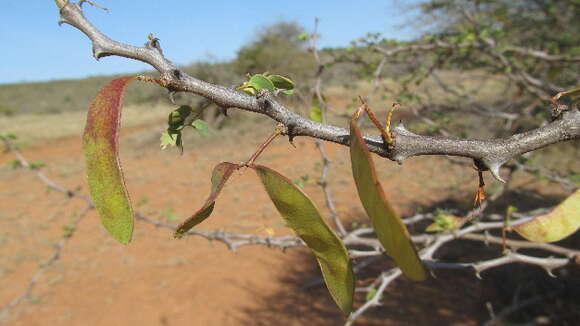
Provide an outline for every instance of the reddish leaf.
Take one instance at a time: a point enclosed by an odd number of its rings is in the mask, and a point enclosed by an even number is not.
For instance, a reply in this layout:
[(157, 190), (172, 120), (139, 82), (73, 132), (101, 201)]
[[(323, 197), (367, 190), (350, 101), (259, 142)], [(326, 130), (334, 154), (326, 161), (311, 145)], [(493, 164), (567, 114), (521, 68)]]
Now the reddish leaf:
[(89, 107), (83, 138), (83, 148), (86, 160), (89, 189), (93, 202), (104, 226), (113, 237), (120, 242), (125, 244), (131, 241), (134, 222), (134, 218), (119, 159), (118, 148), (118, 136), (123, 98), (123, 93), (128, 83), (137, 78), (133, 76), (115, 79), (105, 86), (92, 101)]
[(426, 276), (426, 270), (419, 257), (405, 226), (386, 198), (375, 169), (370, 152), (356, 123), (356, 112), (350, 123), (350, 149), (352, 169), (359, 196), (365, 210), (370, 218), (378, 238), (388, 254), (392, 257), (405, 275), (413, 280), (424, 280)]
[(215, 203), (215, 201), (229, 178), (234, 171), (240, 168), (241, 165), (227, 162), (223, 162), (214, 167), (211, 180), (212, 186), (211, 192), (204, 205), (195, 213), (181, 224), (178, 227), (174, 235), (177, 238), (182, 237), (185, 233), (196, 225), (200, 223), (210, 216), (213, 210)]

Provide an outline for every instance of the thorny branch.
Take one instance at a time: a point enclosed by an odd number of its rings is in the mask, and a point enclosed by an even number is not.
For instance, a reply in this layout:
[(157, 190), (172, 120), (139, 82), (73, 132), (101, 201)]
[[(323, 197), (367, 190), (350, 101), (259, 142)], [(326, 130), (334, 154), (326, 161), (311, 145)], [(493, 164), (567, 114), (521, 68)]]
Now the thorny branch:
[[(56, 0), (61, 12), (61, 22), (74, 26), (87, 35), (93, 44), (93, 55), (98, 59), (112, 54), (142, 61), (151, 65), (161, 73), (160, 83), (172, 92), (183, 91), (200, 95), (223, 107), (233, 107), (266, 115), (292, 129), (292, 136), (308, 136), (323, 140), (331, 141), (348, 146), (348, 131), (342, 128), (314, 122), (304, 118), (277, 102), (272, 95), (259, 99), (226, 87), (210, 84), (185, 74), (164, 57), (157, 39), (151, 36), (145, 46), (137, 47), (119, 43), (105, 36), (84, 17), (80, 5), (83, 1), (76, 3), (65, 0)], [(477, 160), (489, 168), (495, 177), (499, 179), (499, 167), (512, 158), (557, 142), (580, 138), (580, 114), (576, 108), (570, 108), (551, 123), (537, 129), (502, 139), (482, 140), (464, 140), (447, 137), (431, 137), (414, 134), (401, 125), (392, 130), (397, 145), (389, 150), (378, 136), (366, 136), (365, 139), (372, 151), (384, 157), (400, 162), (409, 157), (421, 155), (451, 155), (468, 157)], [(486, 231), (505, 227), (502, 222), (476, 222), (455, 231), (433, 235), (422, 234), (412, 237), (413, 242), (422, 246), (421, 257), (430, 269), (445, 268), (472, 268), (478, 273), (487, 269), (514, 262), (526, 263), (541, 266), (550, 273), (553, 269), (564, 266), (579, 255), (578, 251), (551, 245), (529, 243), (510, 239), (506, 243), (513, 249), (539, 248), (568, 258), (541, 258), (510, 251), (496, 258), (487, 261), (468, 263), (457, 263), (439, 262), (433, 257), (441, 246), (456, 239), (463, 238), (484, 243), (500, 244), (496, 237), (487, 235)], [(221, 230), (211, 231), (191, 230), (188, 234), (222, 242), (232, 250), (245, 245), (256, 244), (283, 249), (304, 244), (299, 238), (290, 236), (276, 237), (264, 237), (247, 234), (228, 234)], [(346, 232), (344, 242), (350, 249), (351, 256), (372, 256), (383, 257), (384, 250), (372, 235), (372, 230), (359, 229)], [(381, 297), (389, 285), (402, 274), (397, 267), (383, 272), (370, 286), (357, 289), (358, 293), (376, 289), (375, 296), (351, 314), (346, 325), (350, 325), (368, 309), (380, 305)], [(44, 270), (57, 260), (68, 239), (72, 236), (72, 232), (61, 240), (50, 260), (31, 279), (25, 293), (3, 307), (2, 312), (6, 311), (23, 301), (31, 292)], [(87, 208), (74, 220), (74, 227), (93, 205), (87, 196), (59, 186), (37, 171), (38, 178), (50, 187), (63, 193), (87, 201)], [(545, 60), (558, 60), (576, 62), (578, 58), (559, 57), (540, 52), (512, 48), (511, 51)], [(137, 213), (136, 217), (140, 220), (159, 227), (174, 229), (173, 225), (154, 220)], [(15, 148), (6, 143), (8, 149), (14, 153), (23, 166), (31, 167)], [(411, 223), (429, 218), (426, 214), (419, 214), (404, 221)], [(358, 271), (376, 261), (369, 257)], [(523, 76), (526, 82), (533, 83), (534, 79)]]
[[(415, 244), (424, 246), (419, 256), (430, 269), (459, 269), (472, 268), (478, 276), (485, 270), (499, 266), (516, 262), (540, 266), (551, 275), (553, 270), (566, 265), (580, 257), (580, 251), (569, 249), (554, 245), (514, 240), (507, 240), (508, 246), (513, 250), (491, 260), (468, 263), (439, 262), (434, 256), (443, 245), (458, 239), (466, 239), (483, 243), (501, 245), (501, 239), (487, 234), (487, 230), (500, 229), (506, 225), (502, 222), (477, 222), (457, 230), (434, 235), (424, 234), (412, 236), (412, 240)], [(74, 233), (81, 218), (94, 208), (89, 197), (74, 190), (60, 186), (38, 170), (33, 170), (40, 181), (52, 188), (72, 198), (81, 199), (87, 203), (86, 208), (78, 215), (70, 226), (70, 230), (57, 245), (54, 254), (32, 277), (24, 293), (2, 307), (0, 311), (5, 314), (29, 297), (45, 270), (58, 260), (65, 245)], [(242, 246), (251, 245), (262, 245), (267, 247), (284, 249), (304, 245), (303, 241), (295, 236), (284, 236), (274, 237), (249, 234), (233, 234), (220, 230), (209, 231), (194, 229), (185, 234), (192, 236), (200, 236), (208, 240), (222, 242), (232, 251)], [(342, 239), (352, 258), (369, 257), (354, 264), (357, 273), (376, 262), (386, 258), (381, 244), (373, 236), (373, 228), (361, 228), (347, 231)], [(402, 275), (399, 268), (393, 268), (383, 272), (369, 287), (357, 288), (357, 292), (367, 292), (372, 289), (377, 289), (376, 295), (351, 314), (345, 325), (351, 325), (367, 310), (381, 304), (380, 299), (390, 284)], [(515, 252), (519, 249), (540, 249), (567, 258), (541, 258)], [(152, 219), (136, 211), (135, 216), (139, 220), (157, 227), (174, 230), (177, 226)], [(4, 146), (13, 153), (22, 166), (30, 168), (30, 164), (9, 140), (3, 138)], [(402, 220), (408, 225), (431, 219), (435, 216), (431, 213), (419, 213)], [(316, 281), (312, 284), (322, 284)]]
[[(151, 36), (146, 44), (140, 47), (125, 44), (112, 40), (97, 29), (84, 15), (78, 3), (59, 1), (61, 22), (74, 26), (85, 34), (92, 42), (94, 58), (98, 58), (113, 55), (125, 57), (148, 63), (161, 73), (160, 84), (173, 92), (190, 92), (204, 97), (223, 107), (240, 109), (266, 115), (278, 122), (283, 124), (291, 131), (288, 137), (307, 136), (348, 146), (349, 138), (347, 129), (313, 121), (301, 116), (278, 102), (272, 94), (259, 98), (222, 86), (211, 84), (188, 75), (166, 59), (159, 45), (159, 40)], [(422, 155), (448, 155), (469, 157), (478, 161), (489, 169), (496, 179), (502, 180), (498, 171), (502, 165), (511, 159), (525, 153), (562, 141), (580, 139), (580, 112), (575, 108), (571, 108), (559, 116), (555, 121), (536, 129), (504, 138), (482, 140), (424, 136), (413, 133), (401, 124), (391, 130), (396, 141), (396, 147), (387, 147), (379, 137), (367, 135), (365, 139), (371, 151), (400, 163), (407, 158)]]

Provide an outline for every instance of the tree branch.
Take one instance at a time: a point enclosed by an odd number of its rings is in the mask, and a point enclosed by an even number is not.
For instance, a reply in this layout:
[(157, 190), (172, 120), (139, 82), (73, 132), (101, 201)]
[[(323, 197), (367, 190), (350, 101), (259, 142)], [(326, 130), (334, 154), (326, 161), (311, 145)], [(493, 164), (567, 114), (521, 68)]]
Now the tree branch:
[[(237, 108), (266, 115), (289, 128), (289, 137), (306, 136), (349, 146), (349, 130), (312, 121), (299, 115), (276, 101), (272, 93), (257, 98), (223, 86), (211, 84), (187, 75), (165, 58), (160, 48), (158, 39), (150, 36), (148, 42), (142, 47), (133, 46), (114, 41), (103, 34), (86, 19), (78, 3), (69, 2), (60, 7), (61, 23), (72, 25), (86, 34), (93, 44), (93, 55), (98, 59), (105, 56), (114, 55), (135, 59), (149, 64), (161, 73), (160, 84), (171, 91), (180, 91), (193, 93), (204, 97), (223, 107)], [(387, 147), (378, 136), (365, 136), (369, 149), (379, 155), (401, 163), (406, 158), (422, 155), (452, 155), (473, 158), (489, 168), (493, 175), (500, 181), (499, 170), (501, 165), (518, 155), (558, 142), (580, 138), (580, 112), (573, 110), (562, 115), (559, 119), (540, 128), (506, 138), (486, 140), (469, 140), (444, 137), (434, 137), (418, 135), (409, 131), (401, 124), (392, 130), (395, 140), (395, 146)]]

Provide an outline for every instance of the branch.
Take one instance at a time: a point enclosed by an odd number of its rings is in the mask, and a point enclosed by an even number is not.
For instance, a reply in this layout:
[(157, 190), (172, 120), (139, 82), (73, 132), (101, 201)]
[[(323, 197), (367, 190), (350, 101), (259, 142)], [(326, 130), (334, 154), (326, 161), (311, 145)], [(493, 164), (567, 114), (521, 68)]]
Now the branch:
[[(204, 97), (223, 107), (240, 109), (265, 115), (288, 127), (290, 137), (307, 136), (349, 146), (349, 134), (347, 129), (312, 121), (299, 115), (276, 101), (272, 93), (257, 98), (226, 87), (205, 82), (184, 73), (165, 58), (156, 38), (150, 37), (149, 41), (142, 47), (131, 46), (112, 40), (103, 34), (86, 19), (78, 3), (68, 2), (60, 10), (61, 22), (72, 25), (86, 34), (93, 44), (93, 54), (97, 59), (109, 55), (116, 55), (141, 61), (149, 64), (161, 73), (160, 84), (173, 92), (181, 91), (193, 93)], [(559, 119), (540, 128), (506, 138), (486, 140), (469, 140), (444, 137), (434, 137), (418, 135), (409, 131), (401, 124), (392, 130), (395, 141), (395, 147), (387, 147), (379, 136), (364, 136), (372, 152), (400, 163), (408, 157), (423, 155), (449, 155), (473, 158), (486, 166), (498, 180), (501, 180), (499, 173), (500, 166), (514, 157), (558, 142), (580, 138), (580, 112), (574, 110), (562, 115)]]

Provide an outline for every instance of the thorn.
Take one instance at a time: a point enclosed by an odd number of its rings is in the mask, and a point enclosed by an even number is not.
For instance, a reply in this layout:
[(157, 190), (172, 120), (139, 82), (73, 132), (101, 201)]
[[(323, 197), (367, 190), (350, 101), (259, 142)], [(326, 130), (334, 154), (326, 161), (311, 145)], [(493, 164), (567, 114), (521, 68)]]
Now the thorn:
[(398, 155), (392, 158), (400, 165), (402, 165), (405, 158), (405, 157), (401, 155)]
[(506, 183), (506, 181), (500, 177), (500, 170), (501, 164), (494, 164), (488, 167), (493, 177), (497, 180), (502, 183)]
[(552, 270), (553, 272), (552, 268), (550, 268), (546, 267), (545, 269), (548, 275), (553, 278), (557, 278), (558, 277), (554, 274), (553, 274)]
[(107, 55), (98, 45), (93, 45), (93, 56), (98, 62), (99, 60), (99, 59)]
[(93, 6), (106, 12), (108, 12), (110, 11), (106, 8), (99, 5), (92, 1), (88, 0), (80, 0), (77, 4), (81, 9), (82, 7), (82, 6), (85, 2), (88, 3)]
[(295, 136), (294, 130), (295, 126), (294, 124), (290, 124), (286, 126), (286, 133), (288, 137), (289, 141), (292, 146), (296, 148), (296, 146), (293, 141), (296, 135)]
[(175, 94), (177, 94), (177, 91), (171, 90), (170, 90), (168, 94), (169, 99), (172, 104), (176, 104), (175, 99)]

